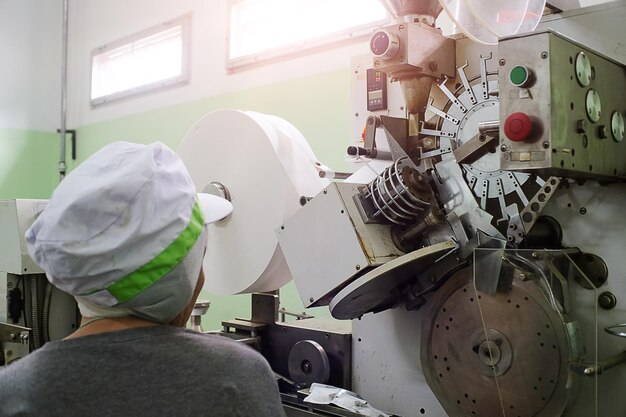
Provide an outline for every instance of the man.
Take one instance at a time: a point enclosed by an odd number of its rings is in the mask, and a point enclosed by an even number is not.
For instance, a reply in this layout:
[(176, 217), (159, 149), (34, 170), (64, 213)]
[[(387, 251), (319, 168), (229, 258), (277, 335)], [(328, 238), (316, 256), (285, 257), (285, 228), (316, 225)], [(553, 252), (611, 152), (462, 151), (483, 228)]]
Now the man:
[(30, 255), (44, 271), (52, 284), (75, 297), (83, 317), (80, 328), (64, 340), (51, 342), (0, 372), (0, 416), (284, 416), (276, 382), (267, 362), (254, 350), (221, 337), (201, 334), (183, 328), (203, 285), (202, 261), (206, 248), (207, 224), (222, 219), (232, 211), (232, 204), (218, 197), (198, 194), (181, 160), (169, 148), (159, 143), (145, 146), (118, 141), (96, 153), (67, 176), (55, 191), (46, 208), (25, 235)]

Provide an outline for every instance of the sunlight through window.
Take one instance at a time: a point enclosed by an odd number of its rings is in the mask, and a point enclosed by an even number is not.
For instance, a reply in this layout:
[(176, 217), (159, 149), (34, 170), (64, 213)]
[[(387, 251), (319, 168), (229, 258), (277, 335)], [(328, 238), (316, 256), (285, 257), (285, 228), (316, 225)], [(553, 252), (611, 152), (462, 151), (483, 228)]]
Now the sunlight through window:
[(230, 8), (229, 58), (232, 64), (245, 61), (246, 57), (256, 61), (267, 56), (274, 56), (302, 50), (302, 49), (336, 42), (369, 34), (373, 28), (388, 22), (389, 17), (386, 10), (379, 0), (232, 0)]
[(186, 59), (188, 47), (189, 17), (179, 19), (162, 24), (155, 28), (96, 49), (92, 55), (91, 102), (95, 105), (136, 94), (169, 86), (187, 81), (189, 73)]

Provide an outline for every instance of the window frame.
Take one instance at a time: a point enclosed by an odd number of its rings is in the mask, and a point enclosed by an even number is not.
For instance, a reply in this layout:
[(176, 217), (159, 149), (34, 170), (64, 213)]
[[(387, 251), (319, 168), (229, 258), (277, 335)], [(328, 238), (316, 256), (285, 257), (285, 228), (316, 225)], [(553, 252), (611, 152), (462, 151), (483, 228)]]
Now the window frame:
[[(90, 55), (89, 90), (89, 98), (91, 108), (95, 108), (105, 104), (149, 93), (161, 91), (175, 86), (189, 84), (191, 77), (191, 34), (192, 14), (190, 13), (185, 15), (172, 19), (100, 46), (93, 49)], [(181, 71), (180, 75), (160, 80), (150, 83), (109, 94), (96, 98), (92, 98), (93, 86), (94, 58), (106, 52), (143, 39), (167, 30), (176, 26), (181, 26), (182, 53), (181, 56)]]
[(324, 51), (330, 48), (335, 48), (366, 41), (375, 30), (394, 23), (394, 18), (385, 6), (386, 17), (380, 20), (352, 27), (333, 33), (302, 41), (298, 41), (287, 45), (273, 48), (256, 53), (235, 58), (230, 58), (232, 13), (233, 6), (249, 0), (227, 0), (226, 55), (225, 59), (227, 72), (232, 73), (256, 67)]

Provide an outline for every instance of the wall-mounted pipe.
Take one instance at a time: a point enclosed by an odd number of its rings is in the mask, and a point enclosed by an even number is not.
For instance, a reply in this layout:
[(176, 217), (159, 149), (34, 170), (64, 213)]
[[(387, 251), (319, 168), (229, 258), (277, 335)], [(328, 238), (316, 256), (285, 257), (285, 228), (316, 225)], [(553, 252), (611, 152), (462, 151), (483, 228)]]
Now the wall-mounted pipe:
[(58, 167), (61, 181), (63, 179), (66, 173), (66, 127), (67, 105), (67, 60), (68, 38), (68, 26), (69, 0), (63, 0), (63, 13), (62, 36), (62, 51), (61, 74), (61, 106), (60, 135), (60, 158)]

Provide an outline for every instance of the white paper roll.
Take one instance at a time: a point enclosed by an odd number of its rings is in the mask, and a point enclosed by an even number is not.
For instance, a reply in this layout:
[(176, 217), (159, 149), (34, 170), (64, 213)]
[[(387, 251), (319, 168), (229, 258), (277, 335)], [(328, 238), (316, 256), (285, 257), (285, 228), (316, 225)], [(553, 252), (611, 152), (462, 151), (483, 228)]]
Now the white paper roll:
[(225, 219), (209, 226), (209, 241), (204, 263), (206, 281), (205, 289), (210, 292), (223, 295), (276, 290), (292, 279), (274, 231), (300, 208), (300, 196), (313, 197), (328, 185), (328, 181), (320, 178), (315, 167), (315, 155), (301, 133), (292, 125), (280, 118), (257, 113), (232, 110), (221, 110), (209, 114), (196, 123), (184, 137), (178, 152), (190, 173), (199, 193), (209, 183), (218, 182), (224, 185), (230, 193), (234, 209), (233, 213)]

